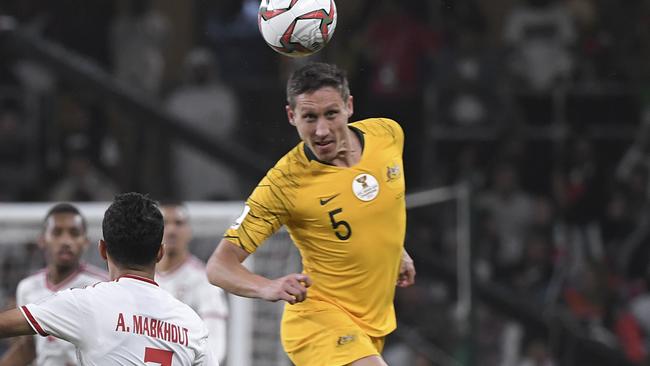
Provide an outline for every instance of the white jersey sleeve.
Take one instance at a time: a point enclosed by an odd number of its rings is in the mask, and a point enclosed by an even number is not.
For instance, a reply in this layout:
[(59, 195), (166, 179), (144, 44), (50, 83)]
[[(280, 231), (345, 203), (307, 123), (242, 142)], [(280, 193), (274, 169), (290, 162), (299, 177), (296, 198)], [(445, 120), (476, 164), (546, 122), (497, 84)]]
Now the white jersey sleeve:
[(36, 303), (21, 306), (21, 311), (32, 327), (39, 335), (44, 336), (51, 335), (75, 344), (79, 342), (83, 324), (88, 324), (85, 315), (87, 312), (79, 307), (75, 297), (76, 293), (83, 290), (77, 289), (69, 289), (57, 293)]
[(204, 342), (202, 342), (202, 350), (201, 354), (197, 358), (192, 366), (219, 366), (218, 358), (210, 344), (211, 343), (207, 340)]
[[(28, 304), (38, 303), (42, 300), (51, 296), (58, 291), (70, 288), (81, 288), (92, 285), (108, 279), (107, 273), (100, 269), (87, 264), (81, 264), (78, 269), (67, 277), (55, 284), (49, 281), (47, 268), (41, 270), (25, 278), (19, 282), (16, 293), (17, 304), (19, 307)], [(36, 358), (32, 365), (37, 366), (44, 366), (79, 365), (75, 347), (70, 343), (52, 336), (44, 337), (37, 335), (34, 338)]]

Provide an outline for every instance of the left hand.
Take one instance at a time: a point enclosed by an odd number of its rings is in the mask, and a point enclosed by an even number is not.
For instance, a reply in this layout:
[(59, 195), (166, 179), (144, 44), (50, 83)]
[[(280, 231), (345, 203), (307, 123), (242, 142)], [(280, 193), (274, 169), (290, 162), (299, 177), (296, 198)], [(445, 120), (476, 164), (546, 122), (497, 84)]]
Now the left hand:
[(409, 287), (415, 283), (415, 277), (416, 273), (413, 261), (406, 251), (405, 249), (401, 260), (399, 277), (397, 281), (397, 287)]

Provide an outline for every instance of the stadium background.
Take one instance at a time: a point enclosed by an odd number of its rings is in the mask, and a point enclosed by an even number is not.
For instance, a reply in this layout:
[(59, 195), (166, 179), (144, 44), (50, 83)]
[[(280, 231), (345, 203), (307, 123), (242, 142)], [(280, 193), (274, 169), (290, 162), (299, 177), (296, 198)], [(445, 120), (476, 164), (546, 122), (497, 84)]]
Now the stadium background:
[[(308, 59), (336, 62), (348, 71), (355, 102), (355, 117), (384, 116), (399, 120), (407, 133), (405, 160), (409, 193), (464, 183), (470, 188), (473, 301), (468, 324), (457, 317), (457, 208), (454, 200), (410, 210), (407, 246), (417, 263), (418, 285), (398, 291), (396, 301), (401, 330), (389, 339), (386, 356), (396, 365), (534, 365), (618, 365), (647, 363), (650, 332), (648, 190), (650, 103), (650, 2), (639, 0), (449, 0), (387, 1), (338, 0), (339, 21), (333, 40), (322, 52)], [(0, 202), (108, 201), (115, 192), (137, 190), (161, 199), (172, 197), (193, 201), (241, 201), (270, 165), (299, 140), (284, 116), (284, 81), (290, 68), (303, 61), (279, 56), (263, 43), (256, 26), (257, 1), (228, 0), (210, 1), (77, 1), (13, 0), (0, 5)], [(0, 303), (10, 307), (17, 280), (43, 264), (32, 238), (0, 249)], [(205, 248), (218, 238), (202, 238), (195, 248)]]

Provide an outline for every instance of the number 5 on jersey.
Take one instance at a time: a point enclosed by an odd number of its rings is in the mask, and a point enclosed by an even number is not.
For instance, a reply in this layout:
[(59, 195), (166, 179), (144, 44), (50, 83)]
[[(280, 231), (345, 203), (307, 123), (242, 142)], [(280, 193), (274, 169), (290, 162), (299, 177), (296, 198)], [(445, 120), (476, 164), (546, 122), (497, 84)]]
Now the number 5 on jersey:
[(328, 212), (331, 224), (335, 234), (338, 239), (342, 240), (346, 240), (350, 238), (352, 233), (352, 229), (348, 222), (341, 220), (336, 220), (335, 216), (343, 211), (342, 208), (338, 208)]

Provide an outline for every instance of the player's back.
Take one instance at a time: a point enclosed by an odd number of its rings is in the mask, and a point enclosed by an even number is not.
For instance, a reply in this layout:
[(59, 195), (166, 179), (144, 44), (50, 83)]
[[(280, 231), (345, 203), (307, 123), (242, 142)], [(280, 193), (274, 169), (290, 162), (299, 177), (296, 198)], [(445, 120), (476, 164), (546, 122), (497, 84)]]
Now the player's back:
[(42, 335), (50, 334), (69, 341), (77, 346), (77, 354), (82, 364), (99, 366), (118, 365), (144, 365), (148, 363), (179, 366), (184, 365), (217, 365), (211, 356), (207, 341), (208, 333), (206, 327), (196, 313), (162, 289), (153, 281), (142, 277), (127, 275), (114, 281), (101, 283), (88, 288), (63, 291), (41, 303), (28, 305), (22, 308), (35, 330)]

